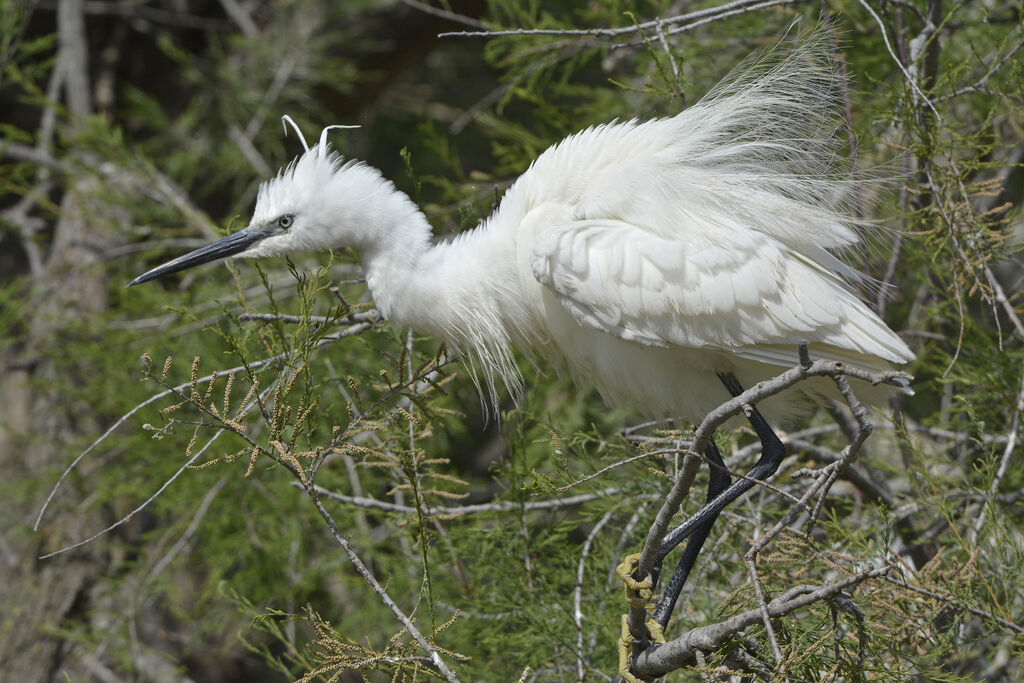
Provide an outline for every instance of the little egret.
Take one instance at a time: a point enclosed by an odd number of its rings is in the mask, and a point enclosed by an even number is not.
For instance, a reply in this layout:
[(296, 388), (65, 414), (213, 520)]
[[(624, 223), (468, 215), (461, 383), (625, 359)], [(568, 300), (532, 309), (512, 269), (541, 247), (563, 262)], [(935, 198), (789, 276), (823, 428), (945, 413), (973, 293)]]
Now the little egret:
[[(260, 186), (251, 223), (238, 232), (146, 272), (129, 283), (134, 285), (223, 257), (273, 257), (299, 251), (353, 247), (360, 252), (368, 287), (380, 312), (394, 324), (434, 336), (461, 351), (492, 402), (501, 383), (517, 394), (522, 386), (511, 348), (525, 348), (568, 367), (574, 377), (597, 388), (608, 402), (635, 406), (650, 414), (696, 420), (731, 396), (798, 363), (798, 345), (805, 341), (811, 354), (877, 372), (912, 360), (912, 351), (853, 291), (861, 277), (832, 252), (856, 244), (863, 223), (851, 206), (856, 181), (841, 155), (845, 131), (839, 99), (843, 84), (819, 35), (747, 64), (696, 104), (670, 118), (602, 124), (570, 136), (541, 154), (507, 191), (492, 216), (447, 242), (432, 243), (430, 223), (410, 199), (365, 163), (343, 160), (327, 143), (326, 134), (274, 177)], [(712, 441), (705, 451), (713, 470), (707, 512), (669, 540), (672, 546), (692, 536), (668, 591), (677, 593), (719, 511), (748, 488), (777, 471), (786, 450), (759, 411), (751, 409), (748, 417), (762, 442), (762, 455), (748, 478), (733, 484)], [(777, 420), (792, 410), (794, 390), (763, 402), (766, 414)], [(806, 394), (828, 393), (830, 384), (824, 378), (799, 385)], [(888, 391), (864, 385), (868, 400), (881, 401)]]

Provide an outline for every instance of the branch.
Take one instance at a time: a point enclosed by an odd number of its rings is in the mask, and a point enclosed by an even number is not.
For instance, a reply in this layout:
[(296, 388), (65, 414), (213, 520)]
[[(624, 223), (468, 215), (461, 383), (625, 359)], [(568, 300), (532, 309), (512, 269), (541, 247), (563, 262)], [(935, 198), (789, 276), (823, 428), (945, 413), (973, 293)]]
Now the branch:
[[(787, 527), (792, 523), (801, 509), (805, 507), (809, 500), (820, 493), (818, 503), (813, 510), (807, 523), (805, 533), (809, 534), (819, 515), (826, 495), (842, 471), (856, 458), (863, 443), (873, 430), (873, 426), (867, 419), (866, 411), (853, 393), (847, 380), (843, 375), (833, 377), (840, 392), (846, 400), (857, 423), (857, 432), (850, 434), (851, 442), (838, 459), (815, 474), (817, 478), (816, 483), (806, 490), (800, 500), (787, 511), (772, 528), (751, 545), (744, 558), (777, 666), (782, 663), (783, 655), (777, 640), (768, 607), (766, 603), (756, 566), (756, 559), (759, 553)], [(802, 367), (806, 367), (810, 362), (802, 352)]]
[(73, 117), (83, 119), (92, 112), (92, 98), (88, 62), (89, 52), (85, 26), (83, 0), (58, 0), (57, 11), (57, 24), (59, 48), (56, 68), (64, 72), (64, 87), (68, 111)]
[(588, 535), (580, 554), (577, 566), (577, 573), (573, 591), (573, 618), (576, 631), (576, 668), (578, 681), (584, 681), (587, 660), (583, 639), (583, 586), (586, 564), (586, 560), (590, 553), (595, 539), (603, 528), (611, 519), (616, 512), (614, 508), (604, 514), (600, 520), (596, 523)]
[[(657, 563), (662, 543), (672, 520), (689, 491), (701, 461), (700, 456), (713, 432), (729, 418), (742, 412), (745, 405), (752, 405), (763, 399), (776, 394), (812, 376), (827, 376), (836, 377), (847, 375), (875, 384), (883, 383), (901, 387), (910, 379), (909, 374), (893, 371), (878, 373), (848, 366), (836, 361), (818, 360), (791, 369), (770, 380), (760, 383), (721, 405), (706, 416), (695, 432), (681, 471), (650, 528), (638, 561), (634, 578), (641, 581), (652, 573)], [(646, 642), (646, 610), (640, 605), (631, 605), (629, 615), (630, 631), (636, 639), (642, 643)]]
[[(694, 662), (697, 651), (709, 652), (718, 648), (740, 631), (761, 621), (762, 609), (752, 609), (715, 624), (695, 628), (666, 643), (653, 645), (636, 657), (632, 670), (635, 675), (644, 679), (655, 678)], [(817, 587), (809, 586), (796, 586), (766, 605), (766, 609), (771, 618), (778, 618), (819, 601), (833, 597), (848, 588), (869, 579), (884, 577), (892, 567), (887, 566), (865, 570), (851, 577)]]
[(206, 376), (168, 388), (154, 395), (140, 403), (124, 414), (99, 437), (82, 452), (67, 466), (51, 489), (38, 514), (33, 526), (33, 531), (37, 531), (45, 513), (57, 492), (71, 472), (77, 467), (81, 460), (131, 417), (144, 408), (161, 399), (171, 395), (179, 395), (184, 389), (213, 381), (219, 377), (246, 370), (253, 370), (262, 368), (286, 357), (288, 352), (282, 353), (247, 365), (242, 365), (226, 370), (215, 371)]
[[(938, 121), (942, 120), (937, 110), (931, 101), (921, 90), (915, 79), (895, 53), (890, 42), (884, 23), (878, 15), (865, 0), (857, 0), (868, 12), (874, 19), (880, 30), (883, 41), (890, 55), (905, 77), (907, 82), (914, 91), (921, 99), (932, 111)], [(927, 39), (928, 35), (926, 37), (922, 31), (922, 36)], [(935, 26), (931, 26), (932, 32)]]
[[(1024, 40), (1019, 40), (998, 60), (994, 59), (983, 75), (974, 83), (937, 98), (941, 100), (951, 99), (966, 94), (982, 91), (987, 80), (1004, 66), (1024, 45)], [(1020, 25), (1016, 29), (1020, 31)]]
[[(799, 0), (735, 0), (720, 6), (699, 10), (662, 19), (657, 19), (625, 27), (578, 29), (522, 29), (467, 31), (440, 33), (437, 37), (487, 37), (538, 35), (561, 36), (596, 37), (611, 38), (646, 31), (659, 30), (661, 26), (680, 24), (710, 17), (713, 20), (768, 6), (782, 4), (793, 4)], [(668, 31), (669, 35), (692, 28), (705, 22), (698, 22)], [(642, 41), (631, 45), (645, 45)]]
[(449, 683), (456, 683), (459, 679), (450, 669), (441, 657), (437, 649), (428, 642), (409, 617), (405, 615), (361, 560), (351, 547), (347, 539), (342, 535), (333, 519), (321, 502), (315, 487), (307, 486), (305, 490), (312, 500), (321, 516), (325, 521), (331, 533), (342, 548), (357, 571), (370, 586), (382, 601), (397, 618), (402, 625), (428, 655), (433, 664)]
[[(1024, 373), (1022, 373), (1020, 388), (1017, 395), (1010, 427), (1005, 448), (998, 467), (990, 485), (989, 496), (994, 501), (998, 493), (999, 486), (1008, 471), (1009, 464), (1019, 436), (1020, 416), (1024, 409)], [(986, 521), (986, 507), (982, 505), (970, 535), (972, 545), (976, 544), (977, 538)]]
[(53, 170), (63, 172), (69, 171), (68, 164), (57, 159), (44, 149), (8, 140), (4, 140), (0, 146), (0, 158), (10, 158), (16, 161), (28, 163)]
[[(173, 475), (164, 481), (160, 487), (141, 504), (112, 524), (88, 538), (61, 548), (56, 551), (42, 555), (38, 559), (46, 559), (85, 545), (114, 529), (123, 525), (148, 506), (155, 500), (186, 470), (191, 467), (196, 460), (206, 452), (220, 436), (229, 431), (236, 434), (255, 446), (253, 439), (243, 431), (227, 425), (209, 425), (218, 427), (218, 431), (196, 452), (183, 463)], [(37, 519), (33, 530), (37, 529), (46, 508), (61, 483), (67, 475), (89, 450), (103, 439), (115, 428), (112, 427), (72, 463), (65, 471), (52, 490)], [(250, 401), (243, 412), (247, 412), (253, 405), (259, 402), (275, 388), (280, 376), (272, 381), (269, 386)], [(190, 382), (166, 391), (160, 395), (175, 394), (185, 400), (189, 399), (179, 390), (194, 385)], [(153, 402), (154, 398), (145, 403)], [(142, 406), (137, 406), (135, 410)]]
[(353, 313), (340, 317), (312, 316), (301, 316), (281, 314), (257, 313), (242, 313), (236, 318), (240, 321), (255, 321), (272, 322), (277, 321), (296, 324), (306, 322), (318, 325), (324, 325), (339, 326), (381, 322), (382, 316), (375, 310), (371, 310), (364, 313)]
[[(505, 501), (457, 506), (429, 506), (424, 509), (424, 513), (429, 516), (458, 516), (470, 514), (493, 512), (552, 510), (578, 505), (608, 497), (621, 494), (623, 490), (616, 488), (608, 488), (596, 493), (579, 495), (558, 499), (520, 503), (516, 501)], [(372, 498), (345, 495), (314, 485), (317, 493), (323, 497), (359, 507), (375, 509), (404, 514), (414, 514), (418, 511), (415, 507), (393, 503)], [(304, 488), (299, 482), (293, 482), (293, 486)]]
[[(708, 15), (703, 18), (681, 26), (677, 26), (667, 31), (667, 35), (671, 36), (690, 31), (701, 26), (730, 17), (771, 7), (797, 4), (804, 0), (760, 0), (756, 2), (736, 2), (709, 10), (691, 13), (691, 15)], [(647, 44), (643, 41), (635, 41), (630, 43), (622, 43), (611, 45), (612, 49), (617, 49), (631, 47), (640, 47)]]
[(961, 602), (954, 596), (941, 594), (908, 584), (905, 580), (898, 580), (886, 575), (885, 580), (890, 583), (919, 594), (935, 599), (944, 603), (958, 606), (975, 615), (982, 618), (993, 621), (1014, 632), (1020, 634), (1024, 634), (1024, 627), (985, 611), (972, 607)]
[(112, 524), (85, 539), (37, 557), (41, 560), (50, 558), (85, 545), (128, 522), (157, 498), (216, 441), (227, 430), (218, 430), (206, 443), (203, 447), (199, 449), (187, 460), (183, 463), (173, 475), (163, 482), (161, 486), (142, 503)]
[(439, 7), (435, 7), (419, 0), (402, 0), (404, 4), (423, 13), (435, 16), (457, 23), (485, 30), (487, 29), (487, 25), (483, 22)]

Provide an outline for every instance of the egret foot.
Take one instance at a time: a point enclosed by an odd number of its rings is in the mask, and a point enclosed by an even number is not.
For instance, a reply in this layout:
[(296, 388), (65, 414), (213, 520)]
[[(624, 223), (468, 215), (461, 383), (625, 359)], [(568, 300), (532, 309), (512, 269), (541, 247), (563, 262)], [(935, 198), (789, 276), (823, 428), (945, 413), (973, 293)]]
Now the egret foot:
[[(632, 606), (647, 610), (653, 598), (654, 577), (649, 575), (639, 581), (633, 577), (639, 563), (640, 553), (627, 555), (616, 568), (616, 574), (624, 585), (627, 599)], [(630, 649), (636, 640), (630, 631), (628, 624), (628, 614), (623, 614), (621, 622), (621, 634), (617, 643), (619, 659), (619, 676), (627, 683), (642, 683), (629, 671), (630, 657)], [(647, 639), (655, 643), (664, 643), (663, 625), (654, 620), (650, 619), (645, 623)]]
[[(628, 615), (624, 614), (621, 619), (621, 635), (617, 642), (618, 658), (618, 676), (626, 683), (642, 683), (642, 680), (633, 675), (630, 670), (630, 649), (636, 640), (630, 632), (628, 624)], [(653, 620), (649, 620), (645, 623), (648, 638), (652, 643), (665, 643), (662, 626)]]
[(646, 609), (653, 596), (653, 577), (649, 575), (640, 581), (632, 577), (639, 563), (640, 553), (635, 553), (626, 556), (616, 568), (616, 574), (625, 586), (626, 596), (631, 605)]

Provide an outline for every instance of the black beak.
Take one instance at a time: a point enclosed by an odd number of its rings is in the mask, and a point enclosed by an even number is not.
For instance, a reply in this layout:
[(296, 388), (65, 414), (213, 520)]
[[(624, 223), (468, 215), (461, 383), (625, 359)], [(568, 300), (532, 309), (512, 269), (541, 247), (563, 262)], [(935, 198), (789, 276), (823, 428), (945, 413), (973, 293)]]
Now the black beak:
[(226, 237), (181, 256), (155, 268), (137, 277), (125, 286), (129, 287), (215, 260), (235, 255), (244, 251), (254, 244), (269, 236), (270, 232), (249, 226)]

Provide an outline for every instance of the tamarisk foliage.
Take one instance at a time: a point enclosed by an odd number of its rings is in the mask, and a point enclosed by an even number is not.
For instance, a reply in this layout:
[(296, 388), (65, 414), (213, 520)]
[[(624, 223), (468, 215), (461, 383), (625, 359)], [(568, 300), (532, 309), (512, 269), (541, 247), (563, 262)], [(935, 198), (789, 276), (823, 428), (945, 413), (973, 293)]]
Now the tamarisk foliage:
[[(670, 2), (333, 3), (110, 4), (67, 1), (51, 7), (21, 2), (0, 13), (0, 355), (0, 461), (6, 476), (0, 487), (0, 595), (11, 617), (0, 627), (0, 669), (13, 680), (160, 679), (186, 675), (192, 680), (519, 680), (702, 679), (995, 680), (1015, 676), (1021, 665), (1022, 593), (1020, 424), (1024, 401), (1019, 245), (1024, 42), (1019, 5), (860, 0), (820, 6), (786, 0), (717, 2), (679, 9)], [(526, 391), (489, 418), (456, 351), (383, 324), (348, 253), (206, 269), (154, 287), (122, 289), (134, 272), (218, 236), (249, 210), (260, 180), (299, 151), (276, 122), (286, 112), (305, 130), (336, 122), (364, 124), (331, 139), (344, 153), (371, 161), (422, 206), (441, 234), (471, 228), (539, 152), (574, 131), (612, 119), (670, 115), (695, 102), (746, 54), (821, 21), (851, 85), (841, 96), (852, 131), (845, 154), (869, 178), (856, 200), (867, 225), (866, 247), (845, 259), (870, 277), (861, 294), (916, 352), (914, 396), (898, 398), (892, 412), (864, 410), (840, 366), (799, 364), (774, 381), (799, 383), (812, 370), (835, 382), (844, 402), (809, 408), (781, 434), (790, 454), (776, 475), (722, 514), (661, 638), (646, 625), (661, 588), (624, 590), (615, 568), (643, 550), (654, 525), (676, 525), (704, 504), (703, 443), (714, 437), (732, 473), (746, 472), (759, 447), (737, 414), (773, 387), (756, 387), (708, 415), (703, 428), (612, 409), (532, 358), (517, 358)]]

